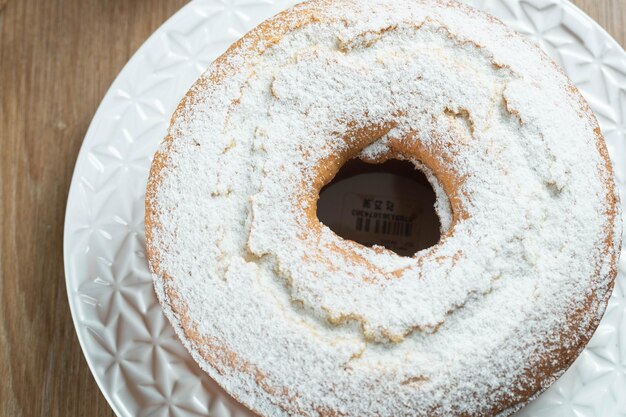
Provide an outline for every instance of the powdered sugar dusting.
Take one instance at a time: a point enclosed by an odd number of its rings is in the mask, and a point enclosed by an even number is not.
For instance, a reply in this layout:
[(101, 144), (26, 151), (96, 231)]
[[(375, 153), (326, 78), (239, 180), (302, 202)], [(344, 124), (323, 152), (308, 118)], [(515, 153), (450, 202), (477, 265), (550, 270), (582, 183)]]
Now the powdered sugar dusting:
[[(607, 231), (617, 227), (608, 204), (613, 192), (604, 173), (604, 161), (597, 148), (594, 127), (566, 78), (534, 47), (484, 15), (453, 3), (422, 1), (344, 0), (301, 5), (301, 12), (283, 15), (283, 24), (297, 26), (273, 45), (270, 29), (256, 46), (265, 52), (250, 51), (249, 38), (225, 62), (234, 71), (220, 79), (218, 65), (208, 70), (173, 120), (167, 160), (151, 203), (157, 214), (151, 244), (167, 277), (155, 276), (156, 287), (165, 310), (196, 359), (228, 391), (263, 415), (334, 415), (421, 415), (436, 416), (493, 414), (496, 403), (516, 407), (539, 362), (552, 357), (556, 348), (575, 350), (597, 319), (612, 279), (617, 241), (606, 244)], [(453, 224), (450, 202), (427, 163), (402, 154), (425, 171), (437, 194), (437, 207), (443, 229), (452, 231), (439, 245), (408, 258), (344, 241), (325, 226), (313, 227), (305, 215), (320, 163), (350, 150), (372, 160), (388, 153), (395, 143), (428, 149), (460, 179), (459, 197), (467, 215)], [(179, 294), (186, 315), (198, 333), (245, 361), (245, 366), (228, 366), (230, 356), (208, 361), (201, 346), (181, 331), (182, 323), (169, 304), (166, 288)], [(355, 129), (389, 125), (382, 137), (363, 149), (352, 149), (348, 138)], [(591, 303), (591, 313), (575, 318), (576, 328), (564, 337), (554, 329), (568, 328), (574, 308)], [(299, 26), (298, 17), (309, 12), (316, 17)], [(546, 384), (553, 375), (542, 375)]]

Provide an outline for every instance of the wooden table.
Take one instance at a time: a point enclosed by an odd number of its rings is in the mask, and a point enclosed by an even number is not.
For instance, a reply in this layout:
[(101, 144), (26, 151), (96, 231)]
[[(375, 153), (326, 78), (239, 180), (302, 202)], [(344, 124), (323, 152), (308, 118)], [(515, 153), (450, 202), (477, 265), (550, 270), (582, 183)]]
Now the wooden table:
[[(158, 26), (184, 4), (186, 0), (0, 0), (0, 359), (0, 416), (16, 417), (27, 416), (57, 417), (114, 415), (93, 380), (77, 341), (68, 306), (64, 278), (62, 244), (64, 213), (71, 176), (80, 145), (97, 106), (113, 79), (133, 53)], [(626, 45), (626, 0), (574, 0), (577, 4), (610, 32), (622, 45)]]

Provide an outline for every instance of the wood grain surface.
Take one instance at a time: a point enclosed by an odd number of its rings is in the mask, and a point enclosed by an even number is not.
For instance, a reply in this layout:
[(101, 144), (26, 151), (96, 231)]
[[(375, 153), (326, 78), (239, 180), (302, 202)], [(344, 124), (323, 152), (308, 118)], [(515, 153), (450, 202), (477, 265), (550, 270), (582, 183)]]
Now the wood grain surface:
[[(80, 349), (73, 327), (66, 295), (63, 266), (62, 237), (66, 200), (72, 172), (81, 143), (97, 106), (114, 78), (132, 54), (158, 26), (184, 4), (186, 0), (0, 0), (0, 416), (15, 417), (35, 416), (50, 417), (95, 416), (114, 416), (92, 377)], [(626, 0), (575, 0), (574, 2), (607, 29), (622, 45), (626, 45)]]

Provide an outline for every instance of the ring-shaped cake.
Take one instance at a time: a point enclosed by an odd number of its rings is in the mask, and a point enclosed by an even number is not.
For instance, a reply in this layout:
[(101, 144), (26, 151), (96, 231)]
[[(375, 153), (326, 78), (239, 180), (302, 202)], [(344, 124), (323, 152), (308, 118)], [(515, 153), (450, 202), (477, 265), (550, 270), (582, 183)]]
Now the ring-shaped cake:
[[(186, 95), (173, 116), (168, 135), (155, 156), (146, 197), (147, 248), (159, 300), (182, 341), (204, 370), (232, 395), (263, 416), (507, 416), (543, 390), (573, 362), (596, 328), (612, 288), (620, 245), (619, 206), (611, 168), (597, 122), (580, 94), (559, 68), (536, 47), (492, 17), (453, 1), (403, 0), (323, 0), (300, 4), (259, 25), (216, 60)], [(320, 189), (331, 181), (342, 165), (352, 157), (376, 164), (393, 158), (410, 161), (427, 176), (436, 193), (442, 236), (437, 244), (408, 258), (378, 246), (368, 247), (340, 237), (319, 221), (315, 212)]]

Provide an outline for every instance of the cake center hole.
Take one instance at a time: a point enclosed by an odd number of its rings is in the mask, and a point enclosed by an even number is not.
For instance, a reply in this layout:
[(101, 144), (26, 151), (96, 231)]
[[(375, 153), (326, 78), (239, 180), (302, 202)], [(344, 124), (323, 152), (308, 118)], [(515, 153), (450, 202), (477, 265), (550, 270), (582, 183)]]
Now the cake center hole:
[(402, 256), (411, 256), (420, 250), (436, 245), (441, 237), (439, 218), (435, 210), (436, 195), (425, 174), (408, 161), (390, 160), (380, 164), (369, 164), (357, 159), (352, 159), (343, 165), (333, 180), (321, 190), (317, 206), (317, 218), (342, 238), (354, 241), (366, 246), (382, 246)]

